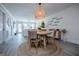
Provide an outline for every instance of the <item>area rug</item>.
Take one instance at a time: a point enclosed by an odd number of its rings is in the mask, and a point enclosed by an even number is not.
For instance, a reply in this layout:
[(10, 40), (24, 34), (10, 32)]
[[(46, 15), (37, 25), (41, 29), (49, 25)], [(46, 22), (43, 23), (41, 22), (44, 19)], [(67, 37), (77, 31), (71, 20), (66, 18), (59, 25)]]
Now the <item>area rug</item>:
[(34, 47), (29, 48), (29, 46), (28, 42), (25, 42), (18, 47), (17, 51), (17, 55), (20, 56), (62, 56), (63, 54), (63, 49), (62, 49), (57, 41), (56, 41), (52, 44), (47, 45), (47, 47), (45, 48), (32, 48)]

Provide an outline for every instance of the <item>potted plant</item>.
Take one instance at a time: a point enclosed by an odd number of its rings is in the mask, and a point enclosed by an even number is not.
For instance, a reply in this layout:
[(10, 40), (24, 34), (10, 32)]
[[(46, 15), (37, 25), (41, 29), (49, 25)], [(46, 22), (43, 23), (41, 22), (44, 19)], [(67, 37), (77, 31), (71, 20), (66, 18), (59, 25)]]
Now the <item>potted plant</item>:
[(62, 29), (61, 32), (62, 36), (63, 35), (67, 32), (66, 29)]
[(45, 24), (43, 20), (41, 23), (41, 27), (40, 25), (41, 28), (45, 28)]
[(67, 32), (67, 30), (66, 29), (62, 29), (61, 32), (61, 39), (65, 41), (65, 35)]
[(62, 29), (61, 31), (65, 34), (67, 32), (66, 29)]
[(41, 27), (40, 25), (41, 29), (41, 30), (45, 31), (46, 29), (45, 28), (45, 24), (43, 20), (41, 23)]

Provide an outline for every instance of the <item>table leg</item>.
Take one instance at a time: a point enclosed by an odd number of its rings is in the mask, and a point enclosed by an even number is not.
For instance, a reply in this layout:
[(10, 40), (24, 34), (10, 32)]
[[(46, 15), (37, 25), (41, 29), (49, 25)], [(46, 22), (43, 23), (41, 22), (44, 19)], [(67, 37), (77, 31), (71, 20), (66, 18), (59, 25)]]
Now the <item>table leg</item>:
[(44, 48), (46, 48), (46, 36), (43, 37), (44, 41)]

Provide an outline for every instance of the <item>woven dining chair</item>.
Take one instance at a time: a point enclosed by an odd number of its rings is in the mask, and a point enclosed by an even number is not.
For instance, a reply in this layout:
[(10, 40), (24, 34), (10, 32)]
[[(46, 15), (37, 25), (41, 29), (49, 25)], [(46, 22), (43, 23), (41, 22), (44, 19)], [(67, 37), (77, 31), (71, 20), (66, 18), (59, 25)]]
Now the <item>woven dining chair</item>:
[(28, 37), (30, 46), (32, 47), (36, 47), (37, 48), (40, 40), (37, 39), (37, 31), (33, 29), (34, 30), (29, 30), (28, 33)]
[(47, 37), (48, 43), (49, 43), (53, 41), (54, 43), (55, 39), (54, 41), (54, 35), (55, 29), (48, 29), (48, 33)]

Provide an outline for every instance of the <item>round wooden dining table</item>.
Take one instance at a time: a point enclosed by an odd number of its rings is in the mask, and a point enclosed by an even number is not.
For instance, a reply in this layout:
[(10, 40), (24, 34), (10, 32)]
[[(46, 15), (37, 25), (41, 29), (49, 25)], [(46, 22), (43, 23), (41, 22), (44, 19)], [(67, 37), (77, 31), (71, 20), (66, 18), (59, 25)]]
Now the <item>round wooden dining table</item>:
[(46, 49), (46, 37), (48, 33), (47, 31), (38, 30), (37, 32), (37, 36), (42, 36), (43, 38), (44, 49), (45, 47)]

